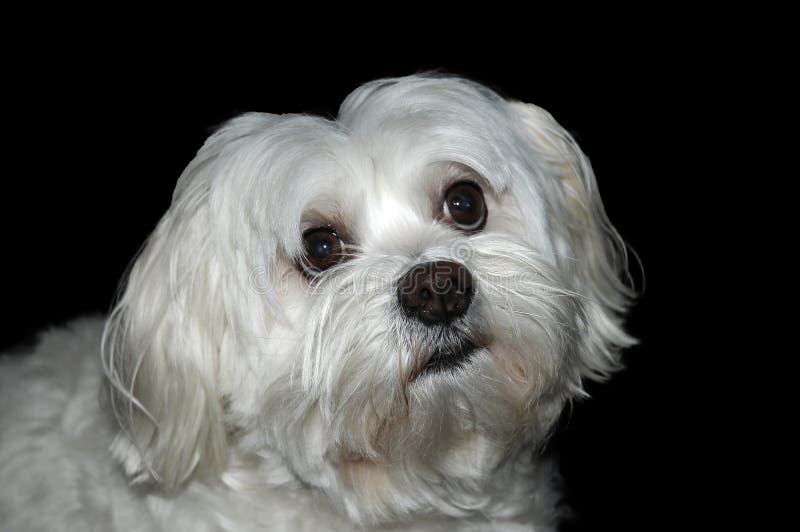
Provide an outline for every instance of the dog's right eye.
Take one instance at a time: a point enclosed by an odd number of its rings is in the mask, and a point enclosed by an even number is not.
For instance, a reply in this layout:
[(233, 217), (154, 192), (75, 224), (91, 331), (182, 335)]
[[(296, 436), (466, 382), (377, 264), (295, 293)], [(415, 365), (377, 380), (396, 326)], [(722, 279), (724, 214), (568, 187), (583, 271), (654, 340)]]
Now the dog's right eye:
[(303, 235), (304, 254), (301, 263), (303, 268), (306, 273), (313, 276), (343, 261), (346, 257), (346, 245), (333, 228), (327, 227), (321, 227), (308, 230)]
[(470, 181), (463, 181), (455, 184), (446, 191), (443, 202), (442, 211), (444, 218), (460, 230), (470, 233), (480, 231), (486, 223), (487, 215), (486, 204), (480, 187)]

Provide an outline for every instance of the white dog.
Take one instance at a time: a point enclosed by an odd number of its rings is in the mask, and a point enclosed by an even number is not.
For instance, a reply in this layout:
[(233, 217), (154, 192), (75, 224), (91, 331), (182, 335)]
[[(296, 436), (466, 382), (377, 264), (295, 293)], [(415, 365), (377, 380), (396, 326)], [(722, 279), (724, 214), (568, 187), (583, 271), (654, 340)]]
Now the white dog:
[(486, 87), (461, 79), (431, 75), (369, 82), (346, 98), (335, 121), (301, 115), (247, 114), (229, 121), (208, 139), (178, 181), (171, 206), (134, 263), (116, 306), (106, 321), (86, 319), (45, 334), (30, 357), (6, 359), (0, 369), (0, 528), (5, 531), (58, 530), (503, 530), (553, 530), (559, 517), (554, 468), (538, 454), (566, 402), (582, 393), (582, 379), (602, 379), (617, 367), (619, 349), (633, 343), (620, 326), (631, 292), (621, 278), (626, 272), (625, 248), (605, 216), (589, 163), (568, 133), (539, 107), (504, 100)]

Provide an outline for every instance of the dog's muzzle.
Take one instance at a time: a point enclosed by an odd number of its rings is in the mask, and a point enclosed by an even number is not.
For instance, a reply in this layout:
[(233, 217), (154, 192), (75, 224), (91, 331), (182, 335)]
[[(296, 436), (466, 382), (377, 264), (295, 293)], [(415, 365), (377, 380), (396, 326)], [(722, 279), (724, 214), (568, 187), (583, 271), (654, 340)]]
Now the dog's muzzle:
[(398, 299), (401, 307), (406, 315), (419, 321), (426, 325), (446, 324), (465, 314), (471, 303), (474, 293), (472, 276), (467, 268), (459, 263), (448, 261), (435, 261), (416, 265), (401, 277), (398, 287)]

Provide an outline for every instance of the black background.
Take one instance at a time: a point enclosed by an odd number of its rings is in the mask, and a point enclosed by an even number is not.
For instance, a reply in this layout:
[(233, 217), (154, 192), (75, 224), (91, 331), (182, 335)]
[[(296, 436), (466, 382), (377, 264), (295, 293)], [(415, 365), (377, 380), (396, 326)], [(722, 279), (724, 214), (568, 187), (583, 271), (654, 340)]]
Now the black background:
[[(321, 50), (291, 58), (220, 56), (209, 57), (203, 52), (174, 55), (117, 51), (107, 56), (99, 48), (50, 50), (46, 56), (15, 62), (7, 79), (6, 134), (13, 138), (6, 156), (2, 220), (5, 241), (2, 265), (4, 320), (0, 348), (25, 346), (36, 331), (82, 314), (106, 312), (125, 267), (168, 206), (175, 181), (210, 132), (224, 120), (245, 111), (318, 113), (333, 116), (343, 98), (360, 84), (371, 79), (437, 69), (482, 81), (507, 96), (543, 106), (574, 134), (591, 159), (609, 217), (640, 258), (646, 275), (646, 288), (630, 316), (629, 329), (642, 343), (625, 353), (626, 370), (604, 385), (590, 385), (591, 400), (577, 402), (567, 414), (549, 447), (559, 453), (568, 502), (578, 516), (564, 530), (650, 530), (680, 524), (704, 489), (702, 468), (691, 466), (685, 456), (702, 454), (697, 428), (710, 421), (686, 415), (687, 409), (702, 409), (695, 397), (694, 369), (703, 363), (702, 339), (690, 338), (685, 329), (702, 310), (689, 303), (687, 254), (703, 253), (701, 244), (692, 240), (709, 231), (704, 221), (695, 218), (697, 176), (688, 171), (693, 132), (683, 126), (707, 96), (682, 60), (667, 51), (623, 45), (616, 49), (587, 50), (563, 57), (546, 54), (465, 54), (460, 57), (398, 54), (378, 60)], [(635, 263), (631, 265), (640, 288), (643, 280)]]

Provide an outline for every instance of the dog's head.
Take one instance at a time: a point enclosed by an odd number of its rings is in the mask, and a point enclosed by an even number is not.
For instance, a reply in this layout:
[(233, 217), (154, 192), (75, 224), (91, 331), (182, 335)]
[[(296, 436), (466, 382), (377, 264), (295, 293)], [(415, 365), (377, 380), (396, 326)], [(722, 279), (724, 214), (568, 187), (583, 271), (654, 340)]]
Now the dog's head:
[(355, 520), (368, 521), (435, 508), (454, 515), (474, 507), (496, 470), (545, 438), (567, 399), (581, 393), (583, 378), (602, 378), (618, 366), (618, 350), (632, 342), (619, 326), (631, 292), (619, 278), (625, 271), (625, 249), (605, 216), (590, 165), (569, 134), (539, 107), (504, 100), (489, 89), (463, 79), (417, 76), (367, 83), (346, 98), (335, 121), (300, 115), (247, 114), (231, 120), (208, 139), (178, 181), (172, 204), (131, 269), (119, 302), (108, 321), (103, 350), (111, 407), (121, 428), (112, 449), (130, 475), (174, 489), (194, 474), (225, 478), (237, 469), (270, 484), (295, 479), (324, 491)]

